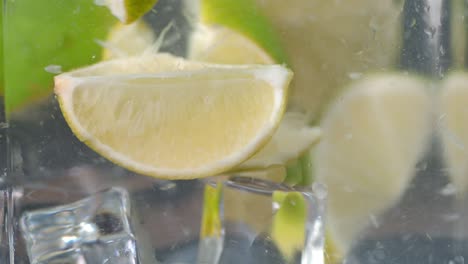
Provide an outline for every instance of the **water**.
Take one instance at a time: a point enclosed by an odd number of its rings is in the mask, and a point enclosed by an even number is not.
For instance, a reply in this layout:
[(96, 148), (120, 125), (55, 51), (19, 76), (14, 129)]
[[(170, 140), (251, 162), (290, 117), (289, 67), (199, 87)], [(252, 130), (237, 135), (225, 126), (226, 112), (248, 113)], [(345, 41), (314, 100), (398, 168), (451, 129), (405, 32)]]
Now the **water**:
[[(53, 76), (79, 65), (93, 64), (100, 59), (106, 31), (116, 23), (105, 8), (94, 5), (92, 1), (30, 1), (3, 1), (5, 24), (4, 39), (6, 54), (4, 61), (8, 66), (5, 70), (6, 102), (7, 120), (0, 120), (0, 132), (8, 131), (7, 162), (3, 168), (8, 168), (7, 178), (2, 174), (0, 206), (2, 232), (0, 238), (0, 259), (5, 263), (32, 264), (85, 263), (168, 263), (235, 263), (244, 252), (241, 248), (248, 249), (247, 261), (256, 263), (256, 258), (275, 259), (276, 263), (287, 263), (280, 254), (265, 254), (265, 250), (277, 252), (269, 237), (250, 231), (249, 223), (221, 222), (226, 236), (205, 237), (202, 232), (206, 182), (201, 180), (169, 181), (143, 176), (115, 165), (93, 151), (75, 137), (68, 126), (51, 91)], [(160, 0), (154, 10), (143, 18), (154, 35), (164, 34), (157, 46), (160, 51), (186, 56), (189, 33), (192, 29), (194, 2), (182, 0)], [(298, 263), (310, 263), (322, 249), (322, 228), (308, 231), (322, 221), (322, 212), (312, 210), (319, 204), (310, 192), (304, 191), (304, 200), (310, 208), (306, 226), (299, 232), (307, 234), (296, 250), (299, 257)], [(247, 236), (257, 238), (245, 241), (233, 234), (230, 224), (242, 226)], [(273, 214), (271, 197), (265, 196), (271, 201), (258, 210), (271, 220)], [(223, 200), (218, 205), (224, 212), (234, 215), (242, 213), (224, 206)], [(38, 36), (36, 26), (49, 29), (51, 33), (45, 37)], [(238, 194), (246, 204), (252, 199), (247, 192)], [(313, 246), (314, 252), (301, 252)], [(28, 97), (35, 93), (40, 99)], [(7, 143), (3, 133), (1, 143)], [(242, 248), (233, 247), (233, 242)], [(79, 58), (70, 54), (80, 54)]]
[[(0, 114), (0, 262), (9, 264), (50, 263), (180, 263), (272, 263), (323, 264), (328, 253), (324, 254), (324, 234), (337, 221), (325, 208), (327, 202), (338, 198), (331, 187), (319, 182), (304, 188), (295, 188), (275, 182), (251, 178), (253, 174), (231, 175), (202, 180), (170, 181), (155, 179), (121, 168), (94, 152), (74, 136), (64, 119), (51, 89), (53, 75), (80, 65), (92, 64), (100, 60), (105, 33), (116, 23), (106, 10), (93, 4), (102, 1), (80, 0), (4, 0), (3, 35), (6, 97)], [(347, 100), (342, 96), (348, 85), (364, 80), (373, 72), (391, 72), (425, 79), (427, 92), (431, 100), (431, 125), (428, 138), (425, 152), (415, 163), (408, 181), (391, 203), (380, 210), (365, 211), (351, 229), (356, 232), (338, 264), (378, 264), (436, 263), (459, 264), (468, 260), (467, 198), (459, 193), (465, 188), (464, 157), (466, 132), (448, 131), (445, 126), (452, 115), (439, 109), (440, 94), (451, 71), (463, 71), (467, 64), (465, 30), (464, 0), (354, 1), (293, 0), (256, 0), (271, 22), (285, 48), (295, 75), (288, 108), (306, 113), (312, 122), (319, 125), (331, 102)], [(196, 16), (195, 0), (160, 0), (157, 6), (143, 18), (155, 35), (166, 34), (156, 45), (161, 51), (187, 57), (189, 37)], [(344, 184), (343, 180), (334, 184), (353, 199), (362, 198), (368, 201), (379, 201), (386, 193), (365, 192), (370, 183)], [(454, 145), (462, 154), (460, 173), (455, 176), (444, 153), (448, 145)], [(357, 143), (356, 158), (365, 150), (364, 135), (342, 131), (343, 140)], [(303, 209), (296, 220), (286, 224), (288, 242), (278, 238), (283, 213), (293, 216), (299, 207)], [(359, 210), (361, 204), (341, 200), (345, 211)], [(468, 121), (465, 117), (464, 101), (460, 100), (460, 111), (455, 120), (463, 123)], [(385, 189), (379, 177), (383, 172), (370, 178), (374, 186)], [(374, 162), (375, 156), (352, 165), (362, 168)], [(93, 14), (110, 19), (105, 23), (98, 23)], [(207, 220), (216, 222), (215, 228), (206, 231)], [(405, 154), (404, 145), (394, 152)], [(289, 193), (289, 203), (281, 203)], [(46, 37), (45, 32), (57, 33)], [(371, 148), (379, 151), (379, 144)]]
[[(217, 205), (221, 210), (217, 217), (221, 222), (219, 233), (215, 234), (201, 235), (198, 243), (185, 245), (173, 245), (174, 249), (153, 252), (149, 246), (155, 242), (168, 243), (157, 239), (168, 239), (162, 236), (151, 237), (151, 231), (162, 231), (171, 226), (160, 223), (146, 226), (142, 221), (150, 218), (137, 210), (140, 205), (125, 189), (115, 187), (111, 189), (102, 191), (80, 200), (71, 203), (23, 211), (19, 221), (20, 231), (30, 263), (38, 264), (55, 263), (177, 263), (238, 263), (241, 259), (243, 263), (323, 263), (323, 231), (324, 195), (317, 196), (310, 190), (296, 191), (288, 187), (246, 177), (235, 177), (223, 184), (222, 191), (214, 193), (205, 193), (205, 200), (210, 198), (206, 195), (221, 195)], [(290, 233), (299, 232), (302, 236), (292, 244), (297, 246), (290, 249), (275, 238), (275, 226), (278, 222), (278, 216), (285, 205), (273, 195), (279, 193), (289, 195), (300, 195), (291, 203), (293, 212), (304, 214), (303, 222), (282, 223), (291, 226)], [(191, 235), (185, 224), (180, 231), (185, 235)], [(204, 188), (216, 188), (216, 183), (213, 181)], [(304, 207), (299, 206), (295, 202), (304, 203)], [(248, 210), (255, 205), (255, 211)], [(164, 190), (168, 186), (161, 186)], [(169, 221), (178, 219), (173, 217)], [(24, 194), (18, 194), (19, 198)]]
[[(224, 183), (223, 201), (224, 217), (224, 227), (226, 234), (226, 241), (227, 247), (235, 245), (239, 247), (252, 246), (245, 248), (245, 256), (250, 256), (250, 263), (323, 263), (324, 259), (323, 251), (324, 243), (324, 204), (326, 196), (318, 194), (310, 189), (298, 190), (291, 189), (286, 186), (243, 177), (234, 177)], [(299, 218), (294, 220), (281, 218), (286, 214), (295, 215)], [(221, 255), (221, 263), (225, 262)], [(288, 238), (286, 242), (284, 237)]]

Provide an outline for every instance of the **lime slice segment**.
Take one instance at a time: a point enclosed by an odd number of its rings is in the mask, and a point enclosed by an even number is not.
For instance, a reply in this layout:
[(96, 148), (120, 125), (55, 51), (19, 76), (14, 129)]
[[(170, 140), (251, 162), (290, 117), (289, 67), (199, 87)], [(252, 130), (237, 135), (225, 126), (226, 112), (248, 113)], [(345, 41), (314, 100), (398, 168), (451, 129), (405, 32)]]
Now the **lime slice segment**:
[(454, 185), (455, 192), (461, 196), (465, 196), (468, 189), (468, 180), (467, 176), (468, 170), (467, 164), (468, 159), (466, 153), (465, 147), (468, 146), (468, 114), (466, 110), (466, 104), (468, 96), (468, 78), (467, 73), (460, 72), (450, 74), (442, 84), (439, 102), (440, 112), (441, 133), (443, 142), (444, 158), (448, 166), (450, 174), (449, 175)]
[[(238, 32), (223, 26), (215, 25), (205, 25), (200, 23), (195, 26), (196, 28), (191, 37), (189, 56), (191, 60), (223, 64), (274, 64), (273, 59), (259, 46), (254, 41)], [(158, 38), (163, 36), (155, 36), (152, 30), (142, 21), (138, 21), (129, 25), (117, 25), (111, 30), (107, 39), (103, 44), (104, 48), (104, 58), (108, 59), (129, 57), (157, 51), (157, 44)]]
[(413, 176), (416, 164), (421, 157), (430, 140), (431, 100), (426, 92), (426, 82), (414, 77), (397, 74), (384, 74), (368, 76), (350, 86), (345, 94), (336, 101), (324, 117), (322, 138), (314, 153), (314, 167), (317, 180), (328, 186), (328, 214), (327, 218), (329, 231), (337, 250), (346, 253), (359, 232), (369, 224), (372, 216), (376, 217), (399, 200)]
[(321, 0), (268, 0), (256, 0), (258, 10), (265, 15), (282, 40), (281, 44), (288, 57), (288, 64), (295, 73), (295, 81), (292, 87), (289, 103), (293, 107), (309, 114), (311, 121), (320, 121), (321, 115), (333, 98), (340, 95), (342, 88), (366, 72), (385, 69), (393, 69), (397, 64), (401, 46), (401, 17), (404, 1), (386, 0), (325, 1)]
[(225, 64), (273, 64), (274, 62), (272, 58), (268, 55), (264, 49), (257, 45), (254, 41), (238, 32), (223, 26), (215, 25), (207, 26), (209, 25), (198, 24), (197, 28), (192, 35), (192, 40), (190, 53), (190, 57), (195, 60)]
[(152, 29), (147, 24), (140, 20), (128, 25), (124, 25), (119, 23), (114, 26), (110, 31), (106, 40), (100, 44), (104, 47), (103, 54), (103, 59), (107, 60), (109, 59), (122, 58), (141, 55), (155, 44), (156, 38)]
[(268, 19), (268, 18), (263, 15), (255, 0), (201, 0), (201, 20), (204, 24), (211, 25), (221, 25), (241, 33), (251, 39), (264, 49), (277, 63), (283, 63), (287, 62), (287, 57), (282, 47), (278, 32), (276, 32), (273, 26)]
[(55, 90), (60, 103), (62, 112), (75, 135), (101, 155), (128, 169), (152, 176), (172, 179), (193, 178), (214, 175), (230, 169), (247, 159), (257, 151), (269, 140), (276, 129), (282, 117), (286, 98), (286, 93), (292, 74), (288, 69), (278, 65), (258, 66), (237, 66), (205, 64), (187, 61), (164, 54), (151, 56), (135, 57), (102, 62), (90, 67), (59, 75), (55, 79)]

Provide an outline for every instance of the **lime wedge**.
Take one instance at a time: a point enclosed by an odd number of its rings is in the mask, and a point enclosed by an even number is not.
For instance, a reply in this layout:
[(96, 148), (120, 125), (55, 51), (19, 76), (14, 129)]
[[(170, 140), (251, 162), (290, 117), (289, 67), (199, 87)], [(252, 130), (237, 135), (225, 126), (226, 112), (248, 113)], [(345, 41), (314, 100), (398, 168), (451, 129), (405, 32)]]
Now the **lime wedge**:
[(271, 138), (281, 119), (286, 101), (286, 93), (292, 74), (288, 69), (278, 65), (247, 65), (243, 66), (204, 64), (188, 61), (165, 54), (157, 54), (152, 56), (134, 57), (102, 62), (92, 66), (56, 76), (55, 81), (55, 90), (64, 116), (75, 135), (101, 155), (130, 170), (157, 177), (173, 179), (183, 179), (215, 175), (231, 168), (246, 160), (256, 152)]
[(449, 175), (453, 183), (455, 193), (461, 196), (465, 196), (468, 189), (468, 180), (467, 176), (468, 172), (467, 162), (468, 160), (465, 149), (468, 144), (468, 114), (466, 110), (466, 104), (468, 97), (468, 77), (466, 72), (457, 72), (449, 75), (442, 83), (439, 104), (441, 131), (442, 139), (443, 143), (444, 157), (449, 169)]
[[(281, 46), (287, 55), (289, 65), (295, 74), (295, 81), (291, 88), (291, 93), (289, 102), (291, 107), (307, 112), (311, 121), (319, 122), (323, 111), (328, 108), (329, 102), (340, 94), (342, 88), (352, 81), (370, 70), (393, 69), (397, 63), (401, 45), (401, 15), (404, 1), (386, 0), (355, 0), (351, 1), (343, 0), (267, 0), (256, 0), (258, 10), (269, 22), (272, 27), (271, 31), (278, 32), (281, 39)], [(242, 14), (237, 17), (242, 19)]]
[(261, 47), (278, 63), (283, 63), (287, 62), (287, 56), (282, 47), (278, 32), (276, 32), (273, 26), (270, 22), (267, 17), (262, 14), (262, 10), (258, 9), (258, 3), (254, 0), (201, 0), (201, 21), (207, 25), (221, 25), (236, 31), (251, 39)]
[(328, 200), (327, 217), (329, 234), (339, 252), (346, 254), (359, 232), (369, 224), (372, 217), (376, 217), (399, 200), (407, 187), (414, 174), (415, 167), (429, 142), (431, 127), (431, 100), (427, 94), (425, 82), (415, 77), (398, 74), (378, 74), (365, 77), (351, 85), (348, 89), (332, 106), (325, 116), (323, 122), (323, 136), (314, 153), (314, 167), (317, 180), (328, 186)]

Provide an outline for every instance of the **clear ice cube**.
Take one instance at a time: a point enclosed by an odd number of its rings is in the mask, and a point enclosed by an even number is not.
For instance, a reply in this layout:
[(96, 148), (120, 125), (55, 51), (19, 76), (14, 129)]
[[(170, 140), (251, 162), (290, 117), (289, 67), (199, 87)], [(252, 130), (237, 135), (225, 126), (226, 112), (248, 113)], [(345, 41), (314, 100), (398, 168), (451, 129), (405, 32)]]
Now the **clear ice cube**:
[(20, 225), (25, 241), (30, 262), (34, 264), (103, 264), (127, 264), (138, 263), (138, 256), (135, 237), (132, 232), (130, 224), (130, 204), (128, 192), (120, 188), (112, 188), (81, 200), (65, 205), (30, 211), (25, 212), (21, 218)]
[(224, 264), (229, 263), (269, 264), (273, 263), (282, 264), (288, 263), (295, 264), (324, 264), (324, 209), (326, 193), (322, 188), (292, 188), (285, 185), (264, 180), (247, 177), (233, 176), (227, 181), (218, 184), (222, 184), (221, 193), (205, 192), (205, 205), (214, 208), (213, 201), (217, 201), (219, 206), (218, 215), (214, 215), (215, 210), (211, 209), (208, 217), (204, 217), (202, 225), (208, 232), (202, 233), (199, 250), (199, 263), (220, 263)]

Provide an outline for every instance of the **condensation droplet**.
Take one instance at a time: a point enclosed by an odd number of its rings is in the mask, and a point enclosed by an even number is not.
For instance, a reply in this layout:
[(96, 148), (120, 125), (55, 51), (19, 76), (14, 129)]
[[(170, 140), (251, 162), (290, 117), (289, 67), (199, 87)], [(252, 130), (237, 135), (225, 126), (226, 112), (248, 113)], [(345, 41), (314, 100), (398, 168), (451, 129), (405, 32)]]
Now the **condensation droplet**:
[(357, 72), (350, 72), (349, 74), (348, 72), (348, 77), (353, 80), (355, 80), (360, 79), (363, 75), (363, 73)]
[(444, 55), (445, 54), (445, 50), (443, 46), (442, 45), (439, 47), (439, 51), (441, 55)]
[(369, 215), (369, 219), (371, 223), (374, 228), (379, 228), (380, 224), (380, 223), (375, 215), (371, 214)]
[(455, 185), (451, 183), (445, 185), (439, 192), (441, 195), (446, 196), (454, 195), (456, 193), (457, 189)]
[(162, 184), (158, 185), (158, 188), (163, 191), (168, 191), (173, 189), (177, 186), (176, 183), (169, 181), (166, 182)]
[(312, 185), (312, 189), (315, 194), (317, 197), (317, 198), (322, 200), (326, 198), (328, 193), (328, 191), (326, 185), (317, 182)]
[(62, 72), (62, 67), (60, 65), (56, 65), (50, 64), (52, 65), (49, 65), (44, 68), (46, 72), (52, 73), (54, 74), (58, 74)]
[(444, 214), (443, 213), (442, 218), (445, 222), (453, 222), (459, 219), (460, 219), (460, 215), (458, 214)]

